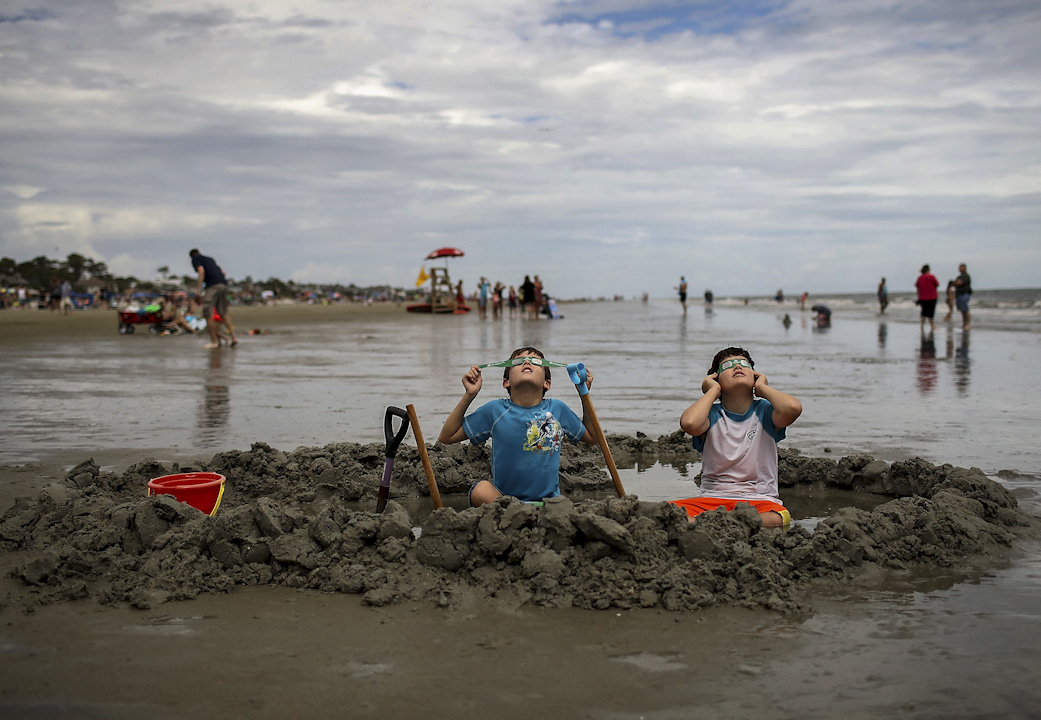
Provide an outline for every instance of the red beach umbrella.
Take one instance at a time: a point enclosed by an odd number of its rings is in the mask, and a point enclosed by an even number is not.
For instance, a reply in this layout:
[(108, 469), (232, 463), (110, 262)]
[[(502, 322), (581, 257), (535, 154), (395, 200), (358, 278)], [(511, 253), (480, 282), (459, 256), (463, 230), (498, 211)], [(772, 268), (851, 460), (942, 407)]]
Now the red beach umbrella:
[(460, 257), (464, 255), (463, 251), (454, 247), (442, 247), (431, 252), (426, 258), (428, 260), (432, 260), (440, 258), (444, 258), (446, 271), (447, 273), (448, 262), (448, 258), (455, 257)]
[(442, 247), (431, 252), (425, 259), (431, 260), (444, 257), (446, 258), (451, 257), (459, 257), (464, 256), (464, 252), (458, 248), (450, 247)]

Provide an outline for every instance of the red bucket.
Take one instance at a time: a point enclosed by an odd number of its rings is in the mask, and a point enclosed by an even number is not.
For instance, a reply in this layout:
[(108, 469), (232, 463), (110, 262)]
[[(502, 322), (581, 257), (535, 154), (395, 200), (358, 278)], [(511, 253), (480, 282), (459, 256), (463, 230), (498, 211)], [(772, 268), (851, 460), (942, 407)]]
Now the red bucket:
[(225, 477), (217, 473), (209, 472), (195, 472), (163, 476), (148, 481), (148, 495), (170, 494), (179, 501), (187, 504), (211, 516), (217, 512), (224, 491)]

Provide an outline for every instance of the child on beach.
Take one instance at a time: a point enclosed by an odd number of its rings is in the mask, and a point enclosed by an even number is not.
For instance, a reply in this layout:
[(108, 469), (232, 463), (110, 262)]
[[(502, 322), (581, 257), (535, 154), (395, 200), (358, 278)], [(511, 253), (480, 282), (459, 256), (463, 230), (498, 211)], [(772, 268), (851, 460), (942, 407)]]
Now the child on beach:
[(700, 497), (670, 501), (685, 510), (692, 520), (700, 513), (722, 507), (732, 511), (739, 502), (749, 503), (758, 511), (765, 527), (785, 527), (790, 521), (790, 515), (778, 498), (777, 443), (785, 438), (785, 428), (794, 422), (802, 412), (801, 403), (794, 397), (769, 386), (765, 374), (754, 372), (754, 364), (748, 351), (739, 347), (729, 347), (716, 354), (701, 387), (704, 395), (685, 411), (680, 418), (681, 429), (693, 436), (692, 447), (702, 453), (703, 470)]
[[(595, 436), (587, 429), (585, 416), (581, 419), (561, 400), (544, 398), (551, 385), (551, 369), (542, 363), (546, 356), (534, 347), (522, 347), (510, 354), (514, 363), (504, 369), (502, 384), (509, 394), (509, 399), (499, 399), (488, 402), (469, 415), (464, 415), (482, 387), (481, 368), (473, 365), (463, 377), (464, 395), (446, 420), (438, 438), (444, 444), (456, 443), (468, 438), (474, 445), (492, 439), (491, 459), (492, 479), (474, 482), (469, 492), (470, 504), (475, 507), (491, 502), (504, 495), (514, 496), (526, 502), (533, 502), (560, 495), (559, 482), (560, 446), (565, 436), (573, 441), (596, 444)], [(588, 372), (587, 385), (591, 387), (593, 376)]]

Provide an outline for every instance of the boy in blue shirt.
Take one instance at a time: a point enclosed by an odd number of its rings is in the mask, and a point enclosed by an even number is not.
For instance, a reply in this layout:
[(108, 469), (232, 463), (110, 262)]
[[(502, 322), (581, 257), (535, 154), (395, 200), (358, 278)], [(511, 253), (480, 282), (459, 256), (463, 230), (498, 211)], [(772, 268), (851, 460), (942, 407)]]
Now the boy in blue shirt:
[[(559, 484), (560, 445), (564, 438), (595, 445), (596, 439), (586, 426), (585, 418), (580, 419), (563, 401), (543, 397), (551, 386), (551, 370), (541, 363), (545, 358), (542, 352), (532, 347), (525, 347), (514, 351), (510, 358), (517, 363), (504, 369), (503, 386), (511, 397), (488, 402), (469, 415), (464, 415), (482, 387), (481, 368), (473, 365), (463, 377), (464, 395), (446, 420), (437, 439), (446, 445), (468, 439), (476, 445), (492, 439), (492, 479), (475, 482), (470, 491), (470, 504), (475, 507), (491, 502), (506, 494), (530, 502), (560, 495)], [(588, 372), (587, 384), (590, 388), (594, 377)]]
[(790, 523), (790, 515), (778, 498), (777, 443), (785, 438), (785, 428), (796, 420), (802, 412), (801, 403), (792, 396), (769, 386), (765, 375), (754, 371), (754, 364), (748, 351), (738, 347), (729, 347), (716, 354), (701, 387), (704, 395), (681, 415), (680, 427), (693, 437), (693, 448), (702, 453), (702, 496), (672, 502), (685, 510), (692, 520), (700, 513), (721, 507), (732, 511), (738, 502), (748, 503), (757, 510), (765, 527), (780, 527)]

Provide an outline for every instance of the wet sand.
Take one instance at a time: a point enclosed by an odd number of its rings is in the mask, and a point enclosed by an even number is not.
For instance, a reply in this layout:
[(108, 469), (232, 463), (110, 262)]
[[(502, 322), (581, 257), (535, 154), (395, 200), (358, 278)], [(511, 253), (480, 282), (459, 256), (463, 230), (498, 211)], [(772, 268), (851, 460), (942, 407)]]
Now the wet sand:
[[(684, 717), (706, 708), (738, 718), (759, 716), (772, 697), (786, 697), (782, 718), (902, 713), (917, 717), (975, 717), (1001, 707), (1005, 718), (1027, 708), (1006, 689), (1024, 688), (1032, 667), (1002, 666), (1000, 686), (965, 692), (960, 683), (986, 678), (979, 665), (1009, 649), (986, 640), (969, 655), (953, 658), (933, 615), (914, 611), (966, 583), (978, 583), (1036, 539), (1039, 522), (1018, 509), (1010, 494), (978, 472), (913, 463), (890, 466), (868, 458), (839, 462), (788, 455), (782, 460), (784, 485), (835, 497), (855, 490), (879, 496), (874, 510), (843, 509), (808, 532), (798, 526), (786, 533), (757, 529), (754, 513), (719, 513), (690, 524), (670, 505), (621, 499), (560, 500), (540, 509), (508, 501), (476, 510), (430, 509), (417, 452), (400, 452), (393, 498), (386, 513), (374, 516), (373, 469), (383, 464), (379, 446), (353, 445), (279, 451), (260, 445), (246, 453), (226, 452), (207, 462), (233, 480), (215, 518), (164, 497), (140, 498), (147, 477), (194, 468), (143, 461), (117, 475), (85, 462), (33, 499), (21, 499), (0, 520), (4, 564), (14, 570), (3, 582), (2, 645), (5, 658), (0, 716), (152, 717), (284, 717), (287, 712), (360, 716), (413, 713), (446, 718), (483, 711), (520, 719), (540, 708), (582, 717)], [(602, 497), (609, 485), (587, 451), (566, 459), (569, 496)], [(487, 460), (455, 446), (451, 458), (463, 477)], [(711, 677), (721, 666), (748, 686), (739, 692)], [(633, 440), (644, 452), (672, 451), (672, 440)], [(943, 655), (943, 673), (920, 656)], [(423, 525), (418, 540), (409, 534), (416, 521)]]
[[(79, 310), (67, 315), (47, 310), (23, 310), (11, 309), (0, 312), (0, 344), (25, 345), (40, 341), (60, 339), (71, 340), (103, 337), (118, 333), (118, 316), (115, 310), (108, 308)], [(314, 305), (289, 303), (233, 307), (230, 316), (238, 334), (248, 336), (249, 330), (275, 328), (343, 321), (350, 319), (383, 319), (400, 316), (403, 312), (403, 306), (392, 303), (380, 303), (366, 304), (342, 303), (327, 305)], [(134, 325), (134, 334), (149, 334), (149, 324)], [(205, 333), (200, 333), (199, 340), (205, 339)]]
[[(660, 504), (605, 503), (595, 457), (575, 459), (578, 505), (563, 513), (576, 533), (558, 549), (511, 538), (501, 514), (518, 512), (509, 505), (484, 511), (441, 510), (442, 520), (432, 523), (415, 454), (404, 448), (396, 465), (394, 515), (399, 549), (385, 558), (350, 528), (370, 521), (374, 469), (383, 467), (378, 445), (306, 449), (308, 464), (278, 448), (182, 456), (151, 466), (141, 450), (111, 451), (103, 466), (69, 475), (83, 452), (56, 453), (34, 466), (3, 467), (3, 509), (27, 495), (19, 522), (6, 515), (4, 566), (24, 569), (2, 580), (5, 672), (0, 684), (0, 716), (155, 717), (282, 717), (290, 713), (450, 717), (487, 711), (505, 717), (528, 717), (537, 710), (583, 717), (688, 717), (701, 711), (731, 717), (811, 717), (899, 715), (913, 717), (1030, 717), (1038, 699), (1028, 640), (1036, 616), (994, 613), (988, 587), (1004, 574), (1020, 574), (1006, 598), (1011, 608), (1028, 607), (1038, 547), (1030, 523), (1007, 494), (980, 473), (916, 465), (900, 477), (934, 480), (886, 489), (893, 465), (864, 458), (851, 474), (833, 459), (789, 457), (792, 475), (815, 481), (800, 494), (831, 496), (880, 489), (878, 504), (787, 534), (780, 542), (732, 516), (706, 534), (672, 522)], [(382, 568), (402, 560), (423, 578), (385, 605), (380, 583), (330, 592), (300, 582), (308, 556), (344, 557), (335, 544), (347, 537)], [(194, 466), (225, 469), (234, 480), (218, 519), (196, 518), (139, 495), (141, 480), (150, 473)], [(131, 558), (159, 558), (165, 550), (138, 545), (149, 514), (167, 523), (171, 538), (187, 527), (216, 527), (222, 517), (241, 517), (249, 507), (250, 527), (198, 546), (182, 569), (140, 574)], [(706, 562), (702, 575), (722, 579), (708, 603), (667, 610), (661, 568), (630, 561), (672, 528), (674, 555), (665, 565)], [(286, 554), (267, 562), (272, 582), (254, 586), (229, 583), (228, 567), (213, 568), (211, 546), (271, 541), (256, 523), (260, 506), (282, 526)], [(809, 552), (811, 568), (836, 567), (804, 582), (772, 583), (788, 594), (783, 607), (770, 611), (769, 593), (728, 596), (727, 580), (743, 568), (770, 568), (763, 560), (738, 560), (773, 547), (783, 564)], [(609, 572), (585, 576), (594, 588), (583, 597), (609, 599), (601, 610), (532, 601), (557, 566), (548, 552), (564, 552), (579, 547), (573, 566)], [(339, 539), (318, 551), (317, 508), (338, 507), (325, 531)], [(876, 511), (896, 518), (890, 544), (860, 536), (882, 526)], [(655, 602), (648, 593), (616, 591), (625, 572), (654, 588)], [(523, 543), (515, 562), (491, 557), (506, 540)], [(103, 538), (119, 512), (136, 517), (117, 538)], [(460, 480), (473, 472), (465, 450), (451, 458)], [(67, 541), (82, 555), (40, 563)], [(418, 522), (430, 532), (408, 541), (400, 532)], [(880, 559), (849, 556), (868, 548), (887, 547)], [(325, 485), (337, 491), (308, 499), (302, 490)], [(522, 514), (518, 531), (539, 529), (539, 521)], [(631, 436), (612, 445), (660, 443)], [(362, 466), (347, 473), (336, 452)], [(491, 517), (502, 530), (478, 536)], [(466, 556), (455, 569), (448, 548)], [(718, 683), (718, 673), (736, 678), (736, 685)], [(659, 448), (640, 463), (661, 462)], [(42, 333), (62, 332), (54, 318)], [(198, 594), (210, 582), (229, 586)], [(171, 600), (180, 590), (195, 599)], [(17, 531), (34, 540), (9, 540)], [(51, 485), (49, 501), (36, 494)]]

